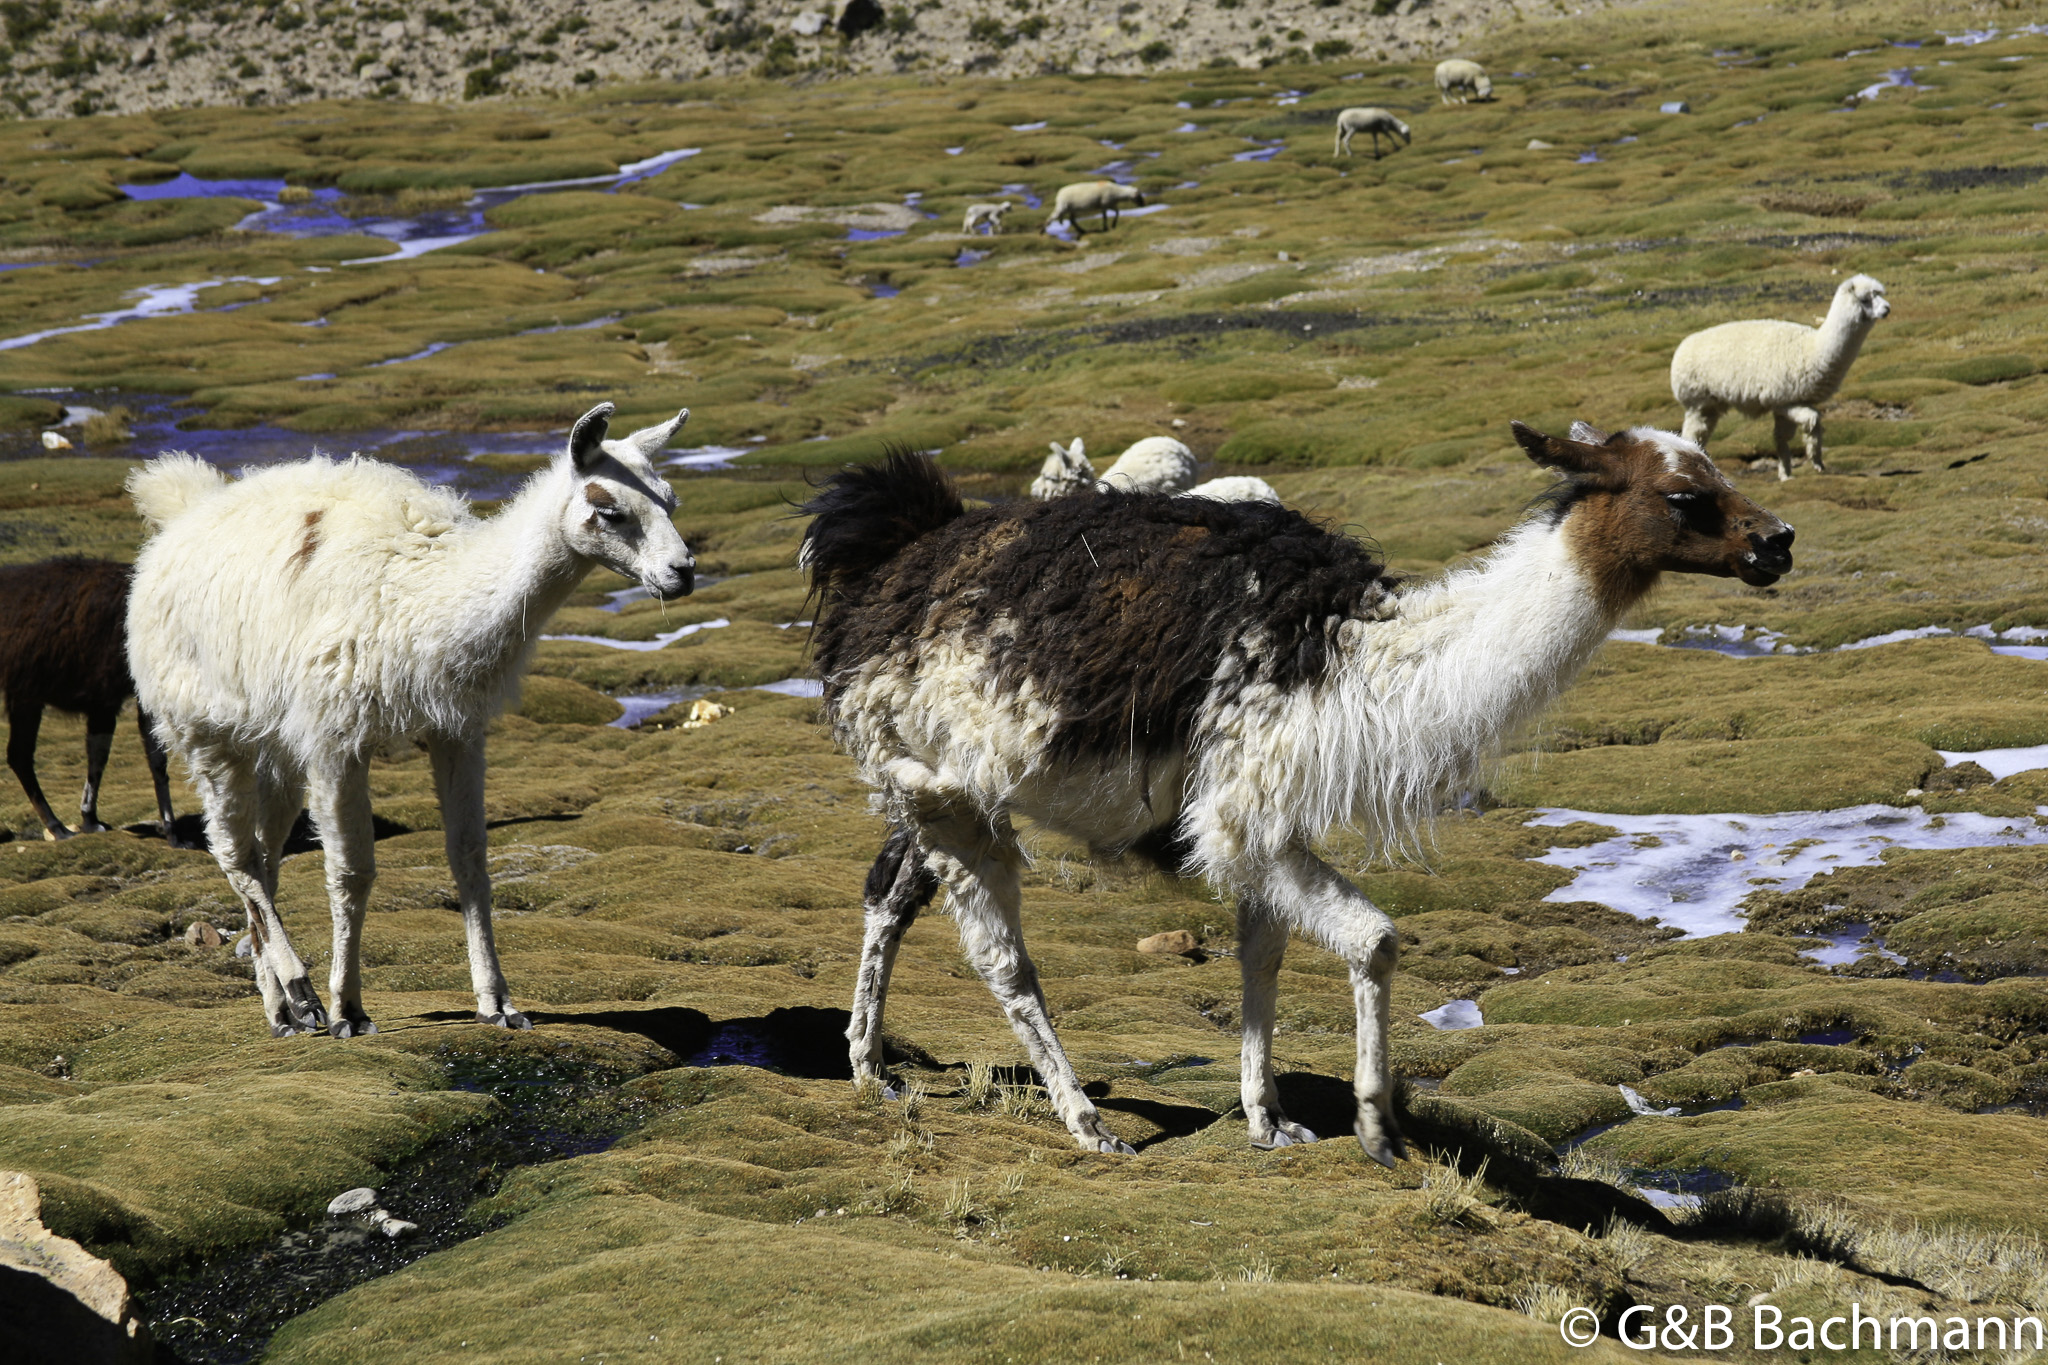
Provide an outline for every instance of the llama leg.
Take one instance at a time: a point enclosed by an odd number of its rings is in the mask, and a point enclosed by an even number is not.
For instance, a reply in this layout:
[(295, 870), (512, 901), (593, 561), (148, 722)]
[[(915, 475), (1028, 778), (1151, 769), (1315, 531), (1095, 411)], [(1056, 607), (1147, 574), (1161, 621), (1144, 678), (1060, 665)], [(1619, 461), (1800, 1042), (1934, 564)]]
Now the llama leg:
[(870, 1078), (883, 1079), (882, 1022), (888, 985), (901, 938), (937, 890), (937, 880), (925, 867), (913, 833), (900, 829), (892, 831), (869, 874), (864, 891), (865, 934), (849, 1028), (850, 1059), (856, 1083)]
[(1696, 444), (1704, 451), (1718, 421), (1720, 411), (1710, 408), (1688, 408), (1685, 412), (1681, 434), (1683, 438)]
[(1792, 465), (1791, 442), (1799, 426), (1792, 414), (1794, 410), (1773, 412), (1774, 449), (1781, 481), (1788, 481), (1792, 476)]
[(34, 811), (43, 824), (47, 841), (67, 839), (74, 833), (60, 822), (50, 807), (36, 778), (33, 761), (43, 712), (42, 702), (10, 697), (8, 707), (9, 738), (7, 753), (8, 764), (20, 782)]
[(137, 718), (144, 754), (151, 776), (157, 803), (159, 827), (162, 836), (172, 848), (195, 847), (177, 837), (174, 831), (174, 813), (171, 798), (167, 756), (154, 732), (153, 723), (147, 712), (138, 709)]
[(1406, 1151), (1393, 1111), (1393, 1089), (1387, 1045), (1391, 980), (1398, 957), (1399, 936), (1390, 919), (1345, 878), (1304, 848), (1286, 850), (1265, 869), (1259, 895), (1293, 926), (1307, 932), (1348, 962), (1353, 986), (1357, 1023), (1354, 1089), (1358, 1104), (1354, 1131), (1367, 1155), (1387, 1166)]
[(1822, 416), (1818, 409), (1807, 406), (1800, 406), (1788, 410), (1788, 414), (1799, 427), (1806, 458), (1816, 472), (1823, 474), (1827, 472), (1823, 461)]
[(1045, 1086), (1053, 1106), (1081, 1147), (1086, 1151), (1131, 1154), (1134, 1150), (1105, 1128), (1093, 1103), (1085, 1096), (1052, 1027), (1035, 967), (1023, 945), (1020, 922), (1022, 852), (1005, 816), (992, 824), (976, 816), (954, 815), (923, 823), (919, 841), (931, 851), (927, 864), (949, 888), (949, 901), (967, 956), (997, 998)]
[(330, 965), (330, 1033), (339, 1039), (377, 1032), (361, 1001), (360, 943), (368, 897), (375, 880), (375, 851), (366, 760), (356, 759), (310, 777), (311, 813), (324, 849), (327, 888), (333, 923), (333, 947)]
[(118, 712), (87, 712), (86, 752), (87, 756), (87, 771), (80, 801), (80, 833), (105, 832), (109, 829), (100, 819), (97, 812), (97, 800), (113, 739)]
[(1241, 1101), (1247, 1117), (1251, 1146), (1266, 1149), (1316, 1141), (1316, 1133), (1287, 1119), (1281, 1110), (1271, 1064), (1271, 1047), (1277, 992), (1277, 978), (1286, 943), (1287, 926), (1260, 902), (1249, 896), (1238, 899), (1239, 952), (1243, 993), (1241, 1020)]
[(445, 848), (463, 912), (478, 1021), (506, 1028), (528, 1029), (531, 1022), (513, 1006), (493, 938), (491, 888), (487, 864), (487, 836), (484, 805), (485, 756), (482, 735), (472, 737), (433, 737), (428, 741), (444, 828)]
[(276, 864), (267, 842), (275, 802), (272, 782), (260, 782), (253, 763), (201, 750), (188, 755), (195, 785), (200, 792), (206, 817), (209, 847), (248, 915), (257, 982), (274, 1037), (325, 1029), (328, 1019), (310, 982), (306, 967), (293, 948), (275, 906)]

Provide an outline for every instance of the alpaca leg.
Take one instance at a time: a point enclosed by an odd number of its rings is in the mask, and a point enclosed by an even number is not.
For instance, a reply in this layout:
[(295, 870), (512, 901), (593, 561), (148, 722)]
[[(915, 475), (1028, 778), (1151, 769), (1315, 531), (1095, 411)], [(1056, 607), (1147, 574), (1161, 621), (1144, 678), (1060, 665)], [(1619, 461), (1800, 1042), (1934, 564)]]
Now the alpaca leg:
[(481, 734), (473, 738), (434, 737), (428, 741), (444, 828), (445, 848), (462, 907), (478, 1021), (506, 1028), (528, 1029), (532, 1023), (513, 1006), (494, 942), (484, 803), (485, 756)]
[(80, 833), (105, 832), (109, 829), (100, 819), (97, 812), (97, 800), (113, 740), (118, 711), (88, 713), (86, 739), (87, 771), (80, 801)]
[(159, 830), (168, 844), (175, 848), (195, 847), (177, 837), (174, 831), (174, 812), (171, 798), (167, 756), (153, 729), (153, 723), (147, 712), (138, 709), (138, 723), (144, 754), (151, 776), (157, 803)]
[(35, 775), (34, 760), (43, 709), (42, 702), (9, 697), (8, 709), (9, 739), (7, 753), (8, 764), (20, 782), (34, 811), (43, 824), (47, 841), (67, 839), (74, 833), (58, 820), (45, 797)]
[(1288, 1120), (1281, 1110), (1271, 1064), (1271, 1047), (1277, 992), (1277, 978), (1286, 943), (1287, 926), (1257, 899), (1240, 896), (1238, 908), (1239, 950), (1243, 995), (1241, 1018), (1241, 1102), (1247, 1116), (1251, 1146), (1268, 1149), (1318, 1140), (1315, 1132)]
[(1707, 407), (1703, 408), (1686, 408), (1681, 433), (1683, 438), (1694, 443), (1704, 451), (1718, 421), (1720, 414), (1717, 409)]
[(267, 842), (275, 803), (274, 782), (259, 781), (255, 765), (239, 757), (201, 750), (187, 756), (205, 811), (209, 847), (247, 913), (253, 943), (256, 978), (274, 1037), (325, 1029), (328, 1021), (303, 963), (292, 946), (275, 906), (276, 864)]
[(865, 935), (847, 1037), (855, 1082), (883, 1078), (882, 1024), (888, 984), (902, 937), (937, 890), (937, 879), (926, 868), (912, 832), (900, 829), (892, 831), (869, 874), (864, 891)]
[(1044, 1084), (1054, 1108), (1084, 1151), (1133, 1154), (1133, 1150), (1102, 1125), (1098, 1111), (1084, 1094), (1052, 1027), (1034, 964), (1023, 946), (1020, 922), (1022, 853), (1006, 817), (993, 824), (975, 816), (951, 815), (923, 823), (919, 842), (931, 851), (927, 864), (945, 884), (966, 954), (998, 1000)]
[(1774, 449), (1781, 481), (1788, 481), (1792, 476), (1792, 465), (1791, 442), (1798, 428), (1791, 410), (1773, 412)]
[(355, 759), (310, 776), (311, 813), (324, 849), (327, 888), (333, 923), (333, 946), (330, 964), (330, 1032), (339, 1039), (377, 1032), (361, 1001), (360, 944), (368, 898), (375, 879), (375, 851), (366, 759)]
[(1806, 458), (1816, 472), (1823, 474), (1827, 472), (1823, 461), (1822, 416), (1818, 409), (1803, 405), (1788, 410), (1787, 414), (1799, 428)]
[(1399, 936), (1390, 919), (1340, 874), (1303, 848), (1283, 852), (1264, 872), (1259, 897), (1289, 923), (1313, 936), (1349, 963), (1356, 1009), (1356, 1060), (1353, 1088), (1358, 1102), (1355, 1133), (1367, 1155), (1387, 1166), (1406, 1151), (1393, 1111), (1393, 1089), (1387, 1044), (1391, 980), (1398, 957)]

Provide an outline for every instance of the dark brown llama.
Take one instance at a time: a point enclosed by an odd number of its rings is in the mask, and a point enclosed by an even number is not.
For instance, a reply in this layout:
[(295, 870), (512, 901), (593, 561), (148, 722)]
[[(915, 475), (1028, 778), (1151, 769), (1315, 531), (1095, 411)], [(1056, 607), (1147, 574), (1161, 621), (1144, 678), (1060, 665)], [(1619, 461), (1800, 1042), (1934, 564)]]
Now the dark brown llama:
[[(49, 707), (86, 716), (88, 770), (80, 804), (80, 832), (106, 831), (97, 814), (97, 798), (120, 710), (134, 691), (126, 656), (125, 625), (131, 566), (106, 560), (69, 557), (0, 568), (0, 694), (4, 694), (10, 731), (6, 757), (51, 840), (68, 839), (74, 833), (59, 820), (45, 798), (33, 766), (43, 709)], [(147, 715), (138, 711), (138, 723), (157, 798), (160, 831), (176, 847), (192, 846), (175, 837), (166, 760)]]

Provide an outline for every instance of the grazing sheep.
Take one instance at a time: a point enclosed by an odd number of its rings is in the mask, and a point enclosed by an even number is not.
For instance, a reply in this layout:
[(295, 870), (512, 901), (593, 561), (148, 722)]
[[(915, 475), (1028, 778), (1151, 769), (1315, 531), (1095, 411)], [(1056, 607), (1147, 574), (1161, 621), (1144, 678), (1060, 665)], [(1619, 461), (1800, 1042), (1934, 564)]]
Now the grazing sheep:
[(1453, 58), (1439, 63), (1435, 70), (1435, 84), (1439, 90), (1442, 104), (1465, 103), (1470, 99), (1485, 101), (1493, 99), (1491, 80), (1475, 61)]
[(1306, 934), (1345, 961), (1355, 1000), (1354, 1133), (1369, 1157), (1390, 1165), (1403, 1152), (1389, 1062), (1390, 990), (1402, 935), (1391, 920), (1315, 849), (1328, 830), (1344, 822), (1379, 849), (1408, 847), (1448, 794), (1469, 786), (1503, 740), (1566, 688), (1616, 625), (1668, 573), (1726, 576), (1767, 587), (1792, 568), (1793, 529), (1740, 493), (1691, 442), (1644, 427), (1610, 436), (1579, 423), (1567, 441), (1513, 425), (1518, 444), (1560, 480), (1482, 561), (1426, 583), (1402, 583), (1366, 545), (1274, 504), (1116, 493), (969, 509), (929, 458), (895, 450), (883, 464), (848, 467), (815, 493), (799, 556), (820, 602), (816, 639), (825, 715), (894, 826), (866, 881), (864, 942), (847, 1040), (855, 1079), (880, 1078), (887, 979), (906, 928), (943, 883), (965, 952), (998, 1000), (1069, 1132), (1086, 1152), (1126, 1153), (1064, 1055), (1021, 932), (1023, 857), (1015, 817), (1110, 853), (1133, 852), (1236, 901), (1242, 991), (1241, 1100), (1253, 1146), (1270, 1148), (1317, 1139), (1282, 1111), (1270, 1052), (1280, 971), (1289, 932)]
[(1030, 495), (1035, 499), (1046, 500), (1079, 492), (1094, 486), (1096, 477), (1092, 464), (1085, 453), (1082, 439), (1076, 437), (1068, 448), (1056, 442), (1050, 443), (1051, 452), (1042, 465), (1040, 473), (1030, 486)]
[[(7, 759), (51, 841), (74, 835), (53, 813), (35, 775), (34, 758), (44, 708), (84, 714), (86, 721), (87, 774), (80, 801), (80, 832), (105, 832), (97, 812), (97, 798), (120, 710), (134, 691), (125, 650), (125, 626), (131, 574), (130, 565), (88, 558), (62, 558), (0, 569), (0, 692), (5, 694), (9, 735)], [(166, 757), (155, 738), (147, 711), (138, 711), (138, 724), (157, 799), (160, 832), (175, 847), (189, 847), (174, 834)]]
[(1860, 273), (1838, 285), (1828, 315), (1818, 329), (1779, 320), (1736, 321), (1691, 334), (1676, 348), (1671, 367), (1672, 392), (1684, 409), (1683, 435), (1704, 448), (1723, 412), (1732, 409), (1748, 416), (1774, 414), (1774, 440), (1781, 481), (1791, 478), (1790, 440), (1795, 430), (1801, 435), (1805, 456), (1816, 472), (1824, 473), (1821, 415), (1816, 405), (1836, 394), (1870, 329), (1891, 310), (1881, 282)]
[(1191, 488), (1182, 496), (1207, 498), (1223, 501), (1264, 501), (1278, 504), (1281, 500), (1276, 490), (1264, 480), (1253, 476), (1228, 476), (1206, 481)]
[(1141, 439), (1126, 449), (1101, 477), (1098, 488), (1128, 492), (1183, 493), (1195, 485), (1197, 463), (1193, 452), (1179, 440), (1169, 437), (1155, 436)]
[[(211, 849), (247, 912), (264, 1007), (274, 1035), (327, 1028), (338, 1038), (375, 1031), (361, 1000), (360, 938), (375, 873), (369, 759), (387, 746), (419, 741), (430, 755), (450, 866), (463, 914), (479, 1022), (530, 1028), (511, 1000), (493, 941), (484, 802), (484, 730), (518, 687), (546, 621), (595, 565), (604, 564), (665, 601), (692, 591), (695, 563), (671, 520), (677, 499), (651, 463), (688, 413), (620, 440), (604, 440), (612, 404), (603, 403), (576, 422), (564, 451), (488, 521), (475, 517), (463, 499), (390, 464), (317, 458), (260, 469), (232, 483), (193, 456), (168, 454), (130, 476), (131, 497), (155, 530), (139, 555), (128, 617), (130, 667), (160, 739), (187, 763), (204, 802)], [(325, 858), (333, 926), (330, 1023), (274, 905), (283, 843), (308, 791)]]
[(1144, 206), (1147, 202), (1137, 187), (1109, 181), (1092, 181), (1063, 186), (1057, 193), (1053, 210), (1042, 230), (1049, 233), (1058, 223), (1065, 222), (1079, 235), (1084, 235), (1079, 219), (1087, 213), (1100, 213), (1105, 231), (1119, 221), (1121, 208), (1126, 205)]
[(1004, 217), (1014, 205), (1007, 199), (994, 203), (971, 203), (966, 205), (963, 232), (976, 233), (986, 226), (991, 233), (1001, 233)]
[(1398, 139), (1403, 146), (1412, 142), (1411, 128), (1390, 112), (1378, 107), (1355, 107), (1342, 110), (1337, 117), (1337, 131), (1334, 155), (1350, 155), (1352, 137), (1359, 131), (1366, 131), (1371, 135), (1375, 160), (1381, 157), (1377, 139), (1384, 133), (1389, 139), (1390, 150)]

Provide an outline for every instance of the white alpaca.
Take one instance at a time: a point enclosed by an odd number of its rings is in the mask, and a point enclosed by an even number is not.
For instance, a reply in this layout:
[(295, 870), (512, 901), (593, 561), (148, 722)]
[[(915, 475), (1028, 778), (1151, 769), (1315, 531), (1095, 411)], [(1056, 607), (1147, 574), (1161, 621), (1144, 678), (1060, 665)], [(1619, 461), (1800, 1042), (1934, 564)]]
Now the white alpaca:
[(995, 203), (970, 203), (966, 205), (963, 226), (963, 232), (976, 233), (986, 226), (990, 232), (1000, 234), (1004, 218), (1014, 205), (1007, 199)]
[(1065, 448), (1055, 441), (1029, 491), (1034, 499), (1047, 500), (1092, 488), (1139, 492), (1185, 493), (1194, 485), (1197, 463), (1191, 450), (1176, 439), (1165, 437), (1144, 437), (1127, 448), (1099, 479), (1086, 455), (1082, 439), (1077, 437)]
[(1081, 216), (1092, 213), (1100, 214), (1104, 231), (1114, 226), (1119, 219), (1122, 207), (1133, 204), (1144, 207), (1146, 200), (1136, 187), (1108, 181), (1095, 181), (1066, 185), (1057, 192), (1053, 210), (1042, 230), (1048, 232), (1062, 221), (1071, 226), (1077, 235), (1082, 235)]
[(1465, 103), (1471, 99), (1486, 101), (1492, 99), (1492, 86), (1490, 78), (1479, 64), (1470, 60), (1453, 58), (1439, 63), (1435, 70), (1435, 84), (1439, 90), (1442, 104)]
[(1227, 476), (1203, 482), (1188, 490), (1183, 496), (1208, 498), (1223, 501), (1261, 501), (1277, 503), (1281, 500), (1276, 490), (1265, 481), (1253, 476)]
[(1780, 480), (1791, 478), (1790, 440), (1795, 431), (1801, 436), (1805, 456), (1817, 472), (1824, 473), (1821, 404), (1837, 392), (1871, 328), (1891, 310), (1881, 282), (1860, 273), (1838, 285), (1828, 315), (1818, 329), (1774, 319), (1725, 323), (1685, 337), (1674, 353), (1671, 369), (1672, 392), (1684, 409), (1683, 435), (1704, 448), (1722, 414), (1731, 409), (1752, 417), (1772, 412)]
[(1352, 138), (1360, 131), (1368, 132), (1371, 137), (1375, 159), (1380, 159), (1378, 141), (1381, 134), (1387, 135), (1391, 149), (1397, 139), (1404, 145), (1413, 142), (1410, 127), (1389, 111), (1375, 107), (1355, 107), (1342, 110), (1338, 115), (1334, 155), (1350, 155)]
[(856, 1078), (879, 1077), (887, 979), (904, 930), (943, 882), (968, 956), (994, 992), (1074, 1139), (1087, 1151), (1130, 1151), (1102, 1122), (1059, 1045), (1020, 928), (1022, 855), (1013, 816), (1112, 852), (1132, 850), (1236, 897), (1243, 986), (1241, 1096), (1253, 1145), (1270, 1148), (1316, 1137), (1281, 1112), (1270, 1060), (1278, 973), (1288, 931), (1301, 930), (1347, 961), (1356, 1002), (1355, 1133), (1369, 1155), (1389, 1164), (1402, 1150), (1388, 1060), (1389, 992), (1400, 936), (1390, 920), (1312, 849), (1333, 825), (1351, 824), (1381, 848), (1405, 847), (1446, 796), (1471, 783), (1502, 740), (1564, 689), (1622, 616), (1667, 572), (1732, 576), (1765, 587), (1791, 568), (1792, 529), (1741, 494), (1690, 441), (1643, 428), (1610, 437), (1579, 424), (1565, 441), (1514, 426), (1518, 443), (1565, 479), (1479, 564), (1406, 589), (1358, 543), (1267, 504), (1067, 498), (1025, 512), (1010, 504), (967, 512), (931, 461), (906, 454), (840, 474), (814, 497), (801, 555), (825, 604), (815, 637), (827, 716), (896, 827), (867, 878), (865, 941), (848, 1035)]
[[(607, 566), (665, 600), (691, 591), (695, 562), (670, 520), (677, 499), (650, 463), (688, 414), (620, 440), (605, 440), (609, 402), (580, 418), (563, 453), (490, 520), (478, 520), (460, 497), (379, 461), (314, 459), (262, 469), (232, 483), (192, 455), (168, 454), (131, 475), (129, 492), (155, 530), (138, 557), (128, 619), (128, 649), (138, 697), (166, 747), (184, 759), (203, 800), (211, 849), (248, 913), (259, 987), (274, 1035), (327, 1027), (338, 1037), (375, 1031), (361, 1001), (359, 938), (375, 872), (368, 762), (384, 746), (420, 739), (431, 756), (449, 860), (462, 908), (479, 1020), (506, 1027), (530, 1027), (512, 1002), (493, 943), (484, 813), (484, 727), (515, 694), (546, 621), (596, 564)], [(274, 905), (282, 846), (306, 794), (324, 850), (334, 931), (329, 1022)]]

